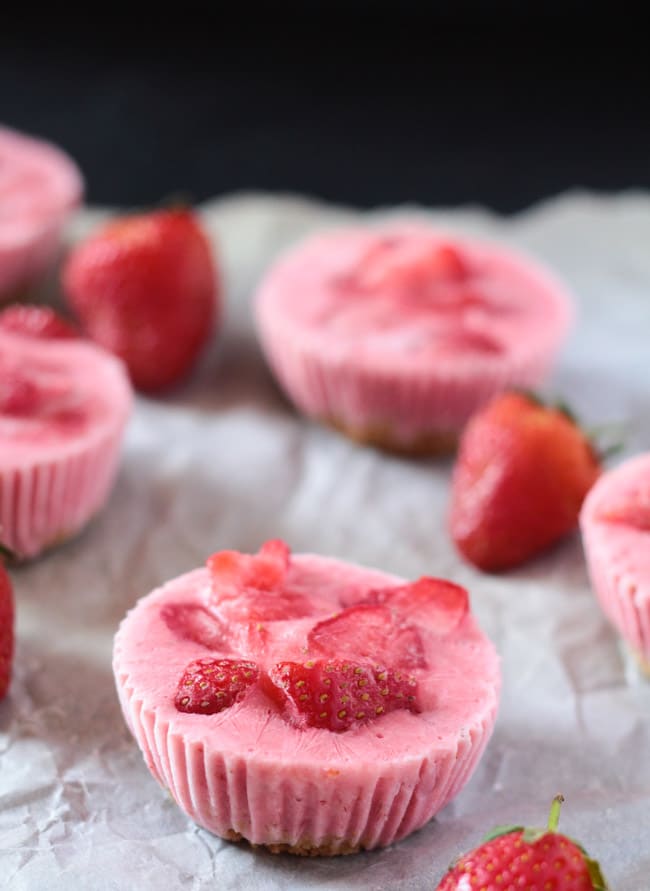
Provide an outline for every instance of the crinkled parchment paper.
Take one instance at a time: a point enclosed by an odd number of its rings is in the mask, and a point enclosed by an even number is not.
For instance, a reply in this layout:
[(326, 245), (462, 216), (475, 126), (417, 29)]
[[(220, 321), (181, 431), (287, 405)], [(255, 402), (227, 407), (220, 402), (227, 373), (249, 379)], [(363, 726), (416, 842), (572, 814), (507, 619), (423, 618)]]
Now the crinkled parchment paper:
[[(311, 229), (353, 219), (356, 214), (295, 199), (281, 200), (252, 195), (221, 201), (205, 207), (205, 219), (221, 248), (227, 282), (228, 321), (221, 341), (190, 385), (161, 402), (140, 399), (128, 433), (120, 477), (109, 506), (80, 538), (14, 573), (18, 605), (18, 648), (11, 696), (0, 705), (0, 886), (17, 891), (139, 891), (175, 889), (403, 889), (432, 889), (451, 860), (495, 823), (544, 821), (551, 796), (560, 789), (567, 798), (561, 825), (599, 856), (615, 891), (647, 891), (650, 887), (650, 688), (637, 681), (591, 594), (577, 535), (547, 556), (503, 577), (483, 576), (459, 561), (444, 529), (450, 462), (398, 460), (358, 446), (297, 416), (279, 394), (263, 364), (250, 324), (250, 293), (275, 253)], [(337, 859), (307, 860), (272, 855), (223, 842), (193, 825), (151, 778), (120, 716), (110, 668), (112, 635), (127, 608), (156, 585), (201, 563), (218, 548), (255, 549), (265, 538), (283, 536), (294, 549), (333, 555), (411, 577), (425, 573), (448, 576), (470, 588), (474, 610), (502, 655), (505, 682), (497, 730), (470, 784), (440, 816), (408, 840), (384, 851)], [(513, 243), (554, 266), (575, 292), (580, 317), (552, 384), (592, 426), (616, 420), (627, 422), (626, 453), (650, 448), (650, 197), (638, 194), (604, 198), (575, 193), (505, 220), (478, 208), (432, 214), (444, 226)], [(89, 211), (75, 222), (73, 238), (98, 219)]]

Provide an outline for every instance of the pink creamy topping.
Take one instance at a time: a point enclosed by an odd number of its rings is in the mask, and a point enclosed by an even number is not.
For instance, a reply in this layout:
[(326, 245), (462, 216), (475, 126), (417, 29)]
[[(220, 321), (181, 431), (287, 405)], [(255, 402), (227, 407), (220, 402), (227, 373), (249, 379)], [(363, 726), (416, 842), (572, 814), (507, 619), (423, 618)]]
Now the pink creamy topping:
[(418, 363), (451, 359), (463, 355), (486, 361), (527, 349), (526, 338), (568, 323), (568, 306), (556, 283), (531, 264), (503, 250), (463, 239), (455, 241), (423, 226), (402, 226), (382, 231), (348, 230), (314, 237), (279, 262), (263, 287), (265, 312), (280, 312), (286, 324), (301, 328), (306, 336), (321, 340), (332, 339), (332, 349), (343, 356), (348, 351), (379, 362), (389, 359)]
[[(247, 759), (298, 770), (345, 763), (351, 784), (358, 781), (368, 763), (389, 765), (436, 751), (443, 757), (456, 750), (469, 730), (495, 713), (499, 684), (499, 667), (494, 648), (482, 634), (457, 587), (440, 581), (435, 606), (425, 598), (421, 579), (415, 605), (404, 609), (405, 581), (380, 572), (313, 555), (291, 555), (281, 591), (303, 596), (310, 605), (311, 615), (290, 619), (227, 621), (222, 613), (225, 605), (232, 611), (234, 597), (220, 598), (213, 576), (206, 567), (180, 577), (142, 599), (124, 621), (117, 637), (114, 664), (119, 689), (132, 691), (145, 714), (153, 713), (169, 735), (180, 734), (188, 746), (199, 745), (203, 751), (244, 754)], [(230, 706), (215, 714), (180, 713), (174, 704), (180, 680), (195, 660), (253, 661), (259, 671), (283, 676), (286, 663), (303, 665), (310, 660), (309, 635), (322, 636), (323, 623), (369, 602), (381, 599), (398, 621), (400, 614), (421, 640), (423, 666), (404, 673), (393, 667), (409, 685), (411, 676), (417, 682), (417, 713), (403, 707), (339, 733), (308, 725), (297, 729), (291, 723), (299, 719), (300, 703), (281, 709), (257, 682)], [(339, 627), (337, 645), (352, 647), (359, 630), (352, 611), (348, 629)], [(260, 606), (279, 592), (255, 588), (249, 575), (247, 600), (256, 592)], [(312, 661), (322, 666), (338, 657), (326, 654), (326, 645)], [(399, 605), (390, 606), (388, 591), (393, 591)], [(381, 654), (384, 660), (396, 657), (390, 650)]]
[[(179, 683), (175, 701), (183, 703), (181, 710), (205, 714), (216, 714), (253, 693), (258, 685), (293, 724), (343, 731), (398, 709), (420, 710), (417, 674), (430, 668), (426, 650), (432, 634), (440, 642), (460, 626), (470, 610), (465, 590), (444, 580), (424, 578), (414, 583), (377, 588), (372, 586), (354, 592), (333, 590), (330, 596), (296, 583), (289, 551), (283, 542), (271, 541), (255, 556), (231, 551), (216, 553), (208, 561), (212, 587), (204, 601), (166, 602), (160, 610), (160, 619), (178, 640), (196, 644), (204, 650), (200, 660), (187, 668)], [(254, 665), (254, 678), (242, 688), (240, 673), (234, 669), (227, 671), (223, 666), (236, 666), (238, 660), (245, 660), (249, 671)], [(309, 714), (315, 704), (322, 703), (322, 714)], [(211, 662), (206, 651), (216, 654)]]

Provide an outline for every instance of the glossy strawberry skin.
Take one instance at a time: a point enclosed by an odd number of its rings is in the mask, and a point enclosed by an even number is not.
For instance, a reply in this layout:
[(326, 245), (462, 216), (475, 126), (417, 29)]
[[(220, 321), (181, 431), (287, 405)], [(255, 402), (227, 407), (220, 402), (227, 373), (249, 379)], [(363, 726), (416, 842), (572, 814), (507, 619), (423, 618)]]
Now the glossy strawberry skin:
[(574, 422), (561, 410), (545, 407), (523, 394), (511, 393), (497, 398), (471, 420), (462, 437), (453, 474), (450, 519), (450, 531), (455, 544), (467, 560), (483, 570), (497, 571), (516, 566), (549, 547), (577, 526), (579, 511), (585, 496), (601, 472), (600, 463), (588, 439)]
[(176, 708), (179, 712), (207, 715), (218, 713), (227, 709), (244, 698), (250, 687), (257, 683), (259, 676), (259, 669), (255, 662), (236, 659), (223, 659), (201, 658), (187, 665), (179, 682), (174, 700)]
[(30, 306), (17, 304), (9, 307), (0, 312), (0, 330), (38, 339), (71, 339), (79, 337), (79, 333), (73, 325), (47, 306)]
[(11, 678), (14, 649), (14, 603), (12, 587), (9, 577), (2, 563), (2, 556), (0, 552), (0, 700), (6, 695)]
[(436, 891), (466, 891), (476, 889), (483, 891), (517, 891), (521, 888), (531, 891), (593, 891), (594, 887), (584, 855), (575, 843), (559, 833), (548, 832), (532, 843), (522, 840), (522, 830), (503, 835), (487, 842), (458, 860), (437, 886)]
[(77, 314), (89, 336), (124, 360), (136, 388), (146, 391), (159, 391), (172, 386), (187, 376), (215, 328), (218, 312), (218, 292), (216, 271), (209, 243), (195, 216), (187, 210), (164, 210), (118, 219), (90, 237), (73, 250), (64, 270), (63, 285), (69, 304)]
[(305, 663), (281, 662), (272, 667), (265, 685), (267, 693), (283, 711), (290, 722), (299, 728), (312, 727), (326, 729), (333, 732), (345, 732), (356, 726), (376, 720), (382, 716), (398, 709), (418, 711), (417, 694), (417, 682), (410, 675), (377, 666), (344, 660), (310, 660)]

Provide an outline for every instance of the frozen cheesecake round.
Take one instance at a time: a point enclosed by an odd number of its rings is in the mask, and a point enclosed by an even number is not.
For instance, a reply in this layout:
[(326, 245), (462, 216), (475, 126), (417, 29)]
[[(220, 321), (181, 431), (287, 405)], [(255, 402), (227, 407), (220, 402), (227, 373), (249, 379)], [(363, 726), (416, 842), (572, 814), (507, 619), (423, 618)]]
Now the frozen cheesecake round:
[(15, 330), (3, 329), (0, 323), (0, 540), (20, 558), (31, 557), (77, 533), (102, 506), (109, 495), (117, 468), (124, 429), (131, 410), (132, 392), (122, 364), (96, 346), (73, 337), (36, 336)]
[(650, 452), (631, 459), (601, 477), (587, 497), (581, 513), (581, 528), (586, 557), (593, 587), (603, 610), (636, 656), (643, 671), (650, 677)]
[(263, 279), (256, 298), (257, 325), (264, 352), (282, 388), (301, 411), (338, 428), (357, 440), (408, 453), (433, 453), (454, 447), (458, 434), (470, 416), (498, 392), (512, 387), (536, 388), (544, 381), (573, 317), (570, 301), (563, 287), (545, 270), (508, 249), (442, 233), (424, 225), (393, 224), (382, 229), (346, 229), (313, 236), (282, 257)]
[(26, 287), (44, 273), (59, 251), (63, 227), (72, 210), (80, 203), (83, 191), (82, 177), (75, 163), (59, 149), (50, 144), (0, 126), (0, 299), (6, 298)]
[(283, 542), (274, 541), (253, 556), (227, 551), (213, 555), (208, 565), (173, 580), (141, 600), (123, 621), (115, 639), (113, 666), (122, 710), (152, 774), (192, 819), (218, 836), (299, 854), (341, 854), (388, 845), (422, 826), (460, 791), (472, 773), (489, 739), (496, 715), (500, 676), (497, 654), (470, 614), (466, 591), (450, 582), (426, 578), (410, 584), (381, 572), (310, 554), (290, 555)]

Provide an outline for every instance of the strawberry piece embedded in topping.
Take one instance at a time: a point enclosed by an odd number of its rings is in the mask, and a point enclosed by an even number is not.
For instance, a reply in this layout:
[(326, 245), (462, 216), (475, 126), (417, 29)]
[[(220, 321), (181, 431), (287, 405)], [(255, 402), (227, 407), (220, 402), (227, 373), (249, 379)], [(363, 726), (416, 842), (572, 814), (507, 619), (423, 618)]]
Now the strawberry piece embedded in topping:
[(286, 544), (280, 540), (272, 540), (265, 543), (256, 555), (243, 554), (237, 551), (223, 551), (213, 554), (206, 562), (211, 575), (213, 589), (220, 597), (236, 596), (242, 588), (253, 588), (258, 590), (269, 591), (279, 587), (284, 580), (289, 566), (290, 553)]
[(426, 667), (426, 662), (422, 640), (417, 628), (403, 621), (395, 612), (385, 605), (359, 604), (343, 610), (339, 613), (314, 625), (308, 636), (308, 650), (319, 655), (355, 660), (367, 660), (374, 664), (389, 663), (396, 668), (407, 671)]
[(41, 395), (37, 384), (16, 370), (8, 369), (0, 367), (0, 414), (15, 417), (28, 417), (34, 414), (39, 410), (41, 402)]
[(304, 617), (313, 614), (314, 609), (309, 599), (302, 594), (283, 589), (290, 562), (290, 553), (286, 544), (279, 540), (272, 540), (265, 543), (256, 555), (243, 554), (236, 551), (222, 551), (211, 556), (206, 563), (211, 575), (216, 608), (226, 621), (242, 623), (286, 620)]
[(460, 326), (441, 333), (435, 345), (435, 349), (437, 354), (456, 356), (463, 353), (473, 353), (485, 356), (495, 356), (503, 354), (504, 350), (503, 344), (493, 336), (481, 331), (473, 330)]
[(428, 290), (432, 285), (462, 282), (468, 275), (467, 265), (457, 249), (451, 245), (419, 238), (388, 236), (370, 247), (354, 273), (354, 283), (364, 291), (389, 290), (404, 292)]
[(227, 630), (223, 623), (206, 608), (197, 604), (169, 603), (162, 607), (160, 614), (167, 627), (179, 637), (199, 644), (209, 649), (227, 652), (231, 649), (228, 640)]
[(377, 719), (384, 715), (401, 708), (418, 713), (417, 682), (413, 677), (389, 669), (358, 662), (338, 660), (317, 660), (304, 663), (280, 662), (270, 670), (267, 692), (279, 706), (290, 723), (300, 728), (311, 727), (326, 729), (335, 732), (342, 732)]
[(389, 607), (402, 617), (439, 634), (446, 634), (455, 629), (469, 612), (469, 598), (466, 589), (447, 580), (430, 577), (423, 577), (416, 581), (405, 585), (370, 591), (365, 600), (370, 604), (379, 604)]
[(219, 713), (243, 699), (249, 690), (259, 679), (259, 668), (255, 662), (232, 659), (218, 659), (202, 658), (194, 661), (187, 666), (179, 682), (174, 700), (175, 707), (179, 712), (208, 715)]
[(43, 339), (72, 339), (80, 336), (74, 326), (49, 307), (45, 306), (28, 306), (18, 304), (8, 307), (0, 313), (0, 330), (9, 332), (32, 338)]

